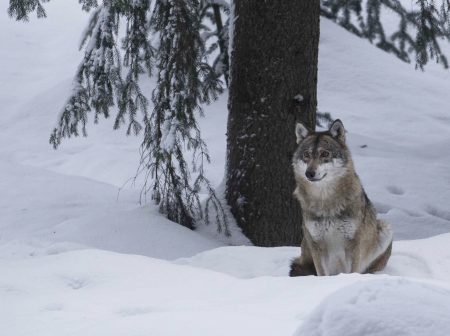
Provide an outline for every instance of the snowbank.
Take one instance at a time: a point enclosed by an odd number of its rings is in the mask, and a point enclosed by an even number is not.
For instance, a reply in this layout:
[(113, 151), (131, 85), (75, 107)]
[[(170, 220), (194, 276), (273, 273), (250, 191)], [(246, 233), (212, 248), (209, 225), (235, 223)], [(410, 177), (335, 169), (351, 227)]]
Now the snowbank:
[(450, 329), (450, 291), (438, 286), (401, 279), (392, 278), (363, 282), (359, 282), (339, 290), (328, 297), (310, 314), (300, 328), (295, 332), (294, 336), (408, 336), (447, 336)]
[[(437, 281), (431, 271), (434, 267), (450, 270), (450, 262), (439, 254), (433, 255), (434, 246), (445, 243), (450, 247), (450, 234), (429, 239), (427, 244), (421, 245), (421, 240), (408, 242), (408, 250), (422, 252), (422, 264), (410, 262), (409, 266), (396, 257), (394, 244), (394, 258), (385, 274), (369, 275), (349, 274), (327, 277), (287, 277), (289, 260), (298, 253), (297, 248), (222, 247), (203, 252), (193, 257), (174, 261), (169, 261), (142, 256), (90, 249), (75, 249), (70, 252), (70, 246), (57, 246), (38, 255), (16, 258), (0, 258), (0, 318), (2, 334), (18, 336), (37, 336), (84, 335), (89, 336), (156, 335), (194, 335), (199, 336), (222, 335), (257, 335), (261, 336), (290, 335), (301, 325), (301, 335), (388, 335), (444, 335), (443, 331), (448, 331), (450, 315), (449, 277)], [(423, 331), (429, 321), (433, 321), (429, 334), (401, 333), (413, 330)], [(417, 274), (415, 279), (394, 277), (388, 273)], [(323, 330), (323, 334), (311, 333)], [(385, 330), (397, 332), (389, 334)]]

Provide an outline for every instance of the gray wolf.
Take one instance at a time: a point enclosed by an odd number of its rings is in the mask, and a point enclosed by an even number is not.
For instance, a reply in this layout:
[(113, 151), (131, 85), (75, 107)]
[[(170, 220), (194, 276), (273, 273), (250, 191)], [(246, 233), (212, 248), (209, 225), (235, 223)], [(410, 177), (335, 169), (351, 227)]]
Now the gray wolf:
[(358, 176), (355, 171), (352, 159), (346, 143), (344, 126), (340, 120), (335, 120), (327, 132), (311, 132), (302, 123), (297, 123), (295, 131), (298, 146), (293, 156), (293, 166), (296, 183), (294, 195), (300, 202), (303, 214), (303, 237), (300, 257), (294, 259), (291, 264), (290, 276), (319, 275), (335, 275), (341, 273), (373, 273), (384, 268), (391, 254), (393, 233), (389, 224), (376, 218), (376, 212), (365, 192)]

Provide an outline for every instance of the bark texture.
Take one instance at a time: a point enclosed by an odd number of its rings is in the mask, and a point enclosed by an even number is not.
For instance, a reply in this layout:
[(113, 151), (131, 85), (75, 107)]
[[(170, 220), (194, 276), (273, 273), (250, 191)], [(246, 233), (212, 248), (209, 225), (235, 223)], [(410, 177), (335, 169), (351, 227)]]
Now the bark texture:
[(317, 98), (317, 78), (320, 0), (301, 1), (297, 0), (270, 1), (258, 0), (235, 0), (233, 47), (231, 55), (231, 79), (229, 97), (229, 114), (227, 134), (227, 184), (226, 197), (232, 212), (244, 233), (255, 244), (261, 246), (300, 245), (301, 239), (301, 211), (297, 202), (292, 195), (295, 185), (291, 162), (292, 154), (296, 147), (294, 130), (296, 121), (301, 121), (313, 130), (315, 125)]

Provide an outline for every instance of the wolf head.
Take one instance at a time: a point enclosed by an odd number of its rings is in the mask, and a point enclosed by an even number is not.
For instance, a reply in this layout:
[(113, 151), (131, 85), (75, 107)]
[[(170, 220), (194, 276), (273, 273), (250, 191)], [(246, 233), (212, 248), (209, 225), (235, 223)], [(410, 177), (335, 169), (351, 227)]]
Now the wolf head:
[(316, 183), (320, 181), (329, 182), (338, 179), (346, 174), (351, 166), (351, 161), (350, 154), (345, 142), (345, 130), (342, 122), (338, 119), (333, 122), (328, 131), (322, 132), (311, 132), (302, 123), (297, 123), (295, 131), (298, 147), (293, 156), (293, 165), (296, 176), (304, 179), (312, 183)]

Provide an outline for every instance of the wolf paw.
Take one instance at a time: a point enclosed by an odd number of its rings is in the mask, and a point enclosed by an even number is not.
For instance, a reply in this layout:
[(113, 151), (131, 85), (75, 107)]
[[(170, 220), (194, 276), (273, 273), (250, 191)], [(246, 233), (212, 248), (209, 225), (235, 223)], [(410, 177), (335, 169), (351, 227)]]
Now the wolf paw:
[(290, 277), (305, 276), (312, 275), (316, 275), (315, 269), (312, 265), (308, 267), (299, 263), (297, 259), (294, 259), (291, 264), (289, 275)]

